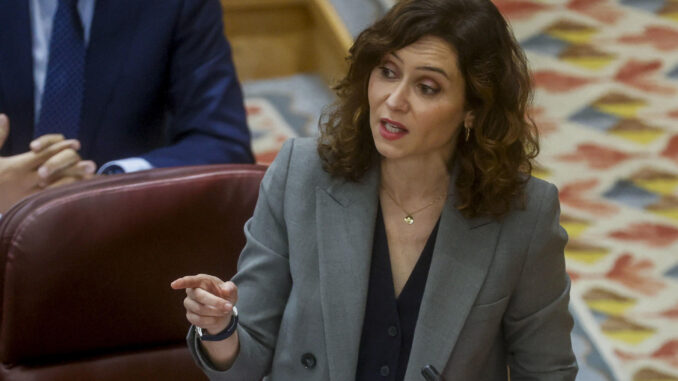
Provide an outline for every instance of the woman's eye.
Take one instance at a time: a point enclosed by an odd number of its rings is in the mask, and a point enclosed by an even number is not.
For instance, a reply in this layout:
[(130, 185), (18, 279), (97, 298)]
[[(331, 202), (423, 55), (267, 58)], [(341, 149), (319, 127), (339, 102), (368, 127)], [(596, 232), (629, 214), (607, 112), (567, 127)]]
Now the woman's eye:
[(438, 93), (439, 91), (439, 89), (423, 84), (420, 84), (419, 87), (421, 91), (424, 95), (433, 95)]
[(389, 78), (390, 79), (395, 78), (395, 72), (390, 69), (386, 67), (383, 66), (379, 68), (383, 77), (385, 78)]

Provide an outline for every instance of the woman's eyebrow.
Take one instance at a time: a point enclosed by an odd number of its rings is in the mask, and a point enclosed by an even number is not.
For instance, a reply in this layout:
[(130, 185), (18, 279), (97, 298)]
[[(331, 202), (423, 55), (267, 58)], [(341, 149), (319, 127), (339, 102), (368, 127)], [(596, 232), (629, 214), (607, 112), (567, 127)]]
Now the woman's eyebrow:
[(435, 72), (442, 74), (445, 78), (449, 79), (449, 77), (446, 72), (442, 69), (436, 67), (428, 66), (422, 66), (415, 68), (418, 70), (432, 71)]
[[(445, 78), (450, 79), (447, 73), (442, 69), (437, 67), (429, 66), (421, 66), (416, 68), (416, 69), (436, 72), (442, 74)], [(391, 52), (390, 54), (402, 63), (403, 61), (395, 52)]]
[[(450, 80), (450, 78), (448, 74), (442, 69), (437, 67), (431, 66), (420, 66), (416, 68), (418, 70), (431, 71), (439, 73), (445, 77), (446, 79)], [(397, 55), (398, 54), (394, 52), (390, 52), (389, 55), (392, 56), (396, 59), (402, 63), (403, 63), (403, 59)]]

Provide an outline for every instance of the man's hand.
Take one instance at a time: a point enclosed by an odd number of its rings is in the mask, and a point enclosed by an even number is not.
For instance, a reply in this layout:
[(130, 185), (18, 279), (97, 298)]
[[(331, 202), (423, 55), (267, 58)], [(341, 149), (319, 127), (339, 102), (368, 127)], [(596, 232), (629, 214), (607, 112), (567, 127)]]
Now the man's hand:
[[(31, 142), (29, 152), (7, 157), (0, 157), (0, 213), (6, 212), (14, 203), (27, 196), (43, 189), (65, 184), (92, 177), (96, 169), (95, 163), (91, 161), (82, 161), (77, 152), (80, 147), (80, 143), (74, 139), (66, 140), (61, 134), (48, 134), (40, 137)], [(0, 114), (0, 148), (3, 146), (9, 134), (9, 121), (5, 114)]]

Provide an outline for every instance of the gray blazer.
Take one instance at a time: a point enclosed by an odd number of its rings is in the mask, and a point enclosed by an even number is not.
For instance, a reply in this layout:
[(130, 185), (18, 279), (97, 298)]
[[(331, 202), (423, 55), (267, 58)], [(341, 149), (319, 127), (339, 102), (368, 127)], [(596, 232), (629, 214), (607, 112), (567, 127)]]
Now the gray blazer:
[[(293, 139), (286, 143), (263, 179), (255, 212), (245, 227), (247, 243), (239, 259), (238, 272), (233, 279), (239, 289), (240, 353), (230, 370), (223, 372), (214, 370), (201, 352), (193, 330), (189, 330), (188, 344), (197, 362), (211, 379), (240, 381), (259, 380), (266, 375), (273, 381), (354, 381), (366, 302), (373, 236), (378, 202), (379, 168), (374, 168), (358, 183), (333, 178), (322, 169), (313, 139)], [(564, 251), (567, 235), (559, 225), (559, 206), (556, 187), (533, 177), (527, 184), (527, 204), (525, 209), (512, 211), (499, 222), (489, 218), (466, 219), (454, 208), (455, 198), (451, 196), (442, 211), (434, 252), (417, 322), (405, 380), (422, 381), (421, 368), (430, 363), (441, 372), (445, 380), (506, 380), (509, 366), (512, 380), (573, 380), (578, 370), (569, 339), (573, 321), (568, 311), (569, 279), (565, 272)]]

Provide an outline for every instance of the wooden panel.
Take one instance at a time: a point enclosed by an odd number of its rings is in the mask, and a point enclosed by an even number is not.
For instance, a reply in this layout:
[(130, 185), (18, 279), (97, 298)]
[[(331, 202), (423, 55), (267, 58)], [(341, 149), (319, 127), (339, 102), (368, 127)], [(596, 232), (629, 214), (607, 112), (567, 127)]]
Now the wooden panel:
[(307, 71), (312, 69), (303, 58), (310, 54), (309, 33), (313, 23), (304, 1), (296, 0), (222, 0), (224, 11), (224, 19), (225, 31), (232, 45), (234, 61), (239, 77), (243, 80), (284, 76)]
[(343, 77), (348, 69), (345, 58), (353, 41), (351, 36), (334, 9), (327, 0), (309, 0), (313, 19), (317, 21), (314, 25), (314, 52), (313, 56), (315, 60), (313, 67), (316, 71), (320, 72), (325, 80), (330, 86)]
[(309, 31), (311, 30), (312, 22), (310, 15), (303, 5), (299, 6), (280, 6), (264, 8), (256, 8), (232, 10), (225, 10), (225, 19), (226, 33), (233, 46), (233, 52), (236, 69), (241, 80), (285, 76), (307, 71), (312, 69), (305, 58), (311, 54)]
[(327, 0), (222, 0), (224, 16), (225, 31), (232, 45), (234, 61), (240, 78), (244, 80), (277, 77), (308, 72), (320, 72), (328, 82), (342, 74), (345, 70), (344, 57), (351, 43), (351, 37), (332, 7)]

